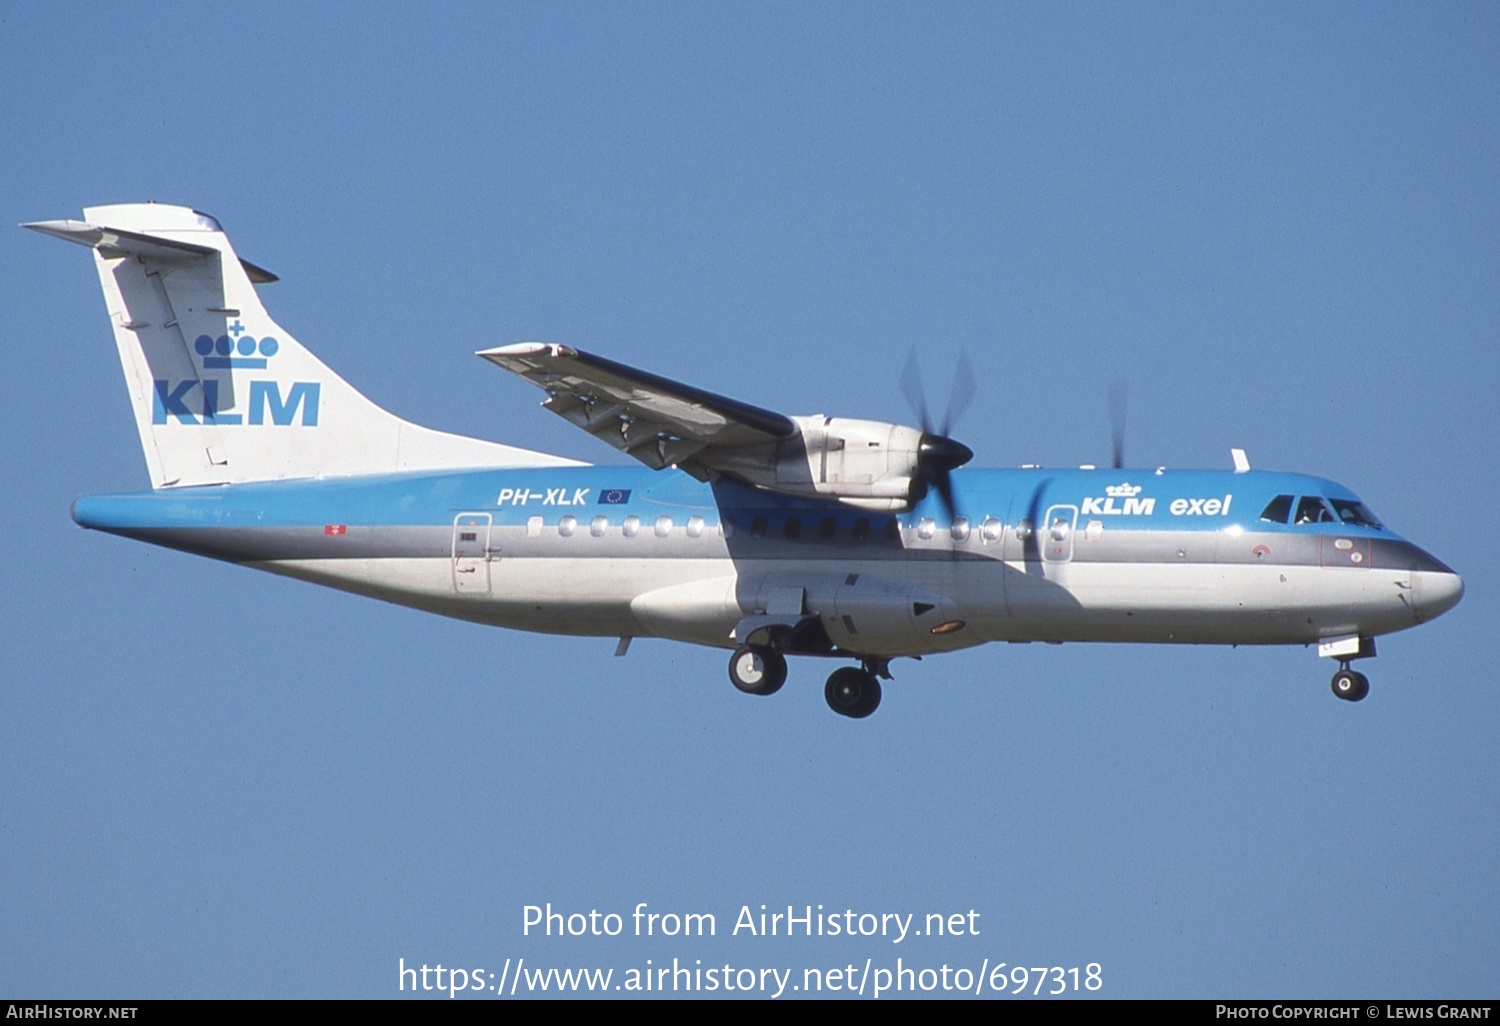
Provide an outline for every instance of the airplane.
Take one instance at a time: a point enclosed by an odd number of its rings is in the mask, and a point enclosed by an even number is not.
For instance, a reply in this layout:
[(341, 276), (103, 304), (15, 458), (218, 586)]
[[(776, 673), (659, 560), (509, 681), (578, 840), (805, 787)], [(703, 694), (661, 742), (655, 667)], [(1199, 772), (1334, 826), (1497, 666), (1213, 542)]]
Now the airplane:
[(1321, 477), (1255, 470), (1236, 448), (1232, 470), (1124, 469), (1118, 456), (1110, 467), (970, 469), (971, 449), (931, 424), (923, 403), (920, 427), (823, 415), (786, 416), (556, 343), (527, 342), (483, 350), (477, 355), (544, 390), (543, 406), (639, 462), (605, 467), (414, 425), (377, 406), (311, 354), (265, 312), (257, 288), (277, 277), (237, 256), (217, 219), (186, 207), (149, 203), (88, 207), (82, 220), (50, 220), (22, 226), (92, 249), (150, 476), (151, 492), (78, 498), (71, 511), (78, 525), (482, 624), (553, 634), (618, 638), (617, 656), (642, 636), (730, 649), (729, 681), (747, 695), (773, 695), (787, 679), (789, 655), (839, 660), (824, 686), (827, 705), (848, 718), (874, 713), (894, 659), (929, 656), (996, 641), (1312, 646), (1338, 663), (1331, 690), (1351, 703), (1365, 698), (1370, 682), (1351, 663), (1375, 655), (1375, 638), (1431, 620), (1460, 602), (1464, 584), (1452, 569), (1381, 523), (1353, 491)]

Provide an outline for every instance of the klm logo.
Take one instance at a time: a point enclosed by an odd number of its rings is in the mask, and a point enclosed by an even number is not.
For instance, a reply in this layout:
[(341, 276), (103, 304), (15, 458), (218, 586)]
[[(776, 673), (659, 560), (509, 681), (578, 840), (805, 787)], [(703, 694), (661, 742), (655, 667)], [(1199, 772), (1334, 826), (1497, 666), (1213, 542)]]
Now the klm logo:
[[(320, 388), (319, 382), (293, 382), (283, 395), (281, 383), (275, 380), (236, 381), (233, 387), (246, 390), (246, 402), (240, 407), (244, 412), (225, 413), (222, 407), (228, 390), (220, 379), (207, 377), (177, 381), (154, 379), (153, 425), (165, 425), (172, 421), (192, 425), (271, 425), (315, 427), (318, 423)], [(204, 370), (264, 370), (279, 350), (279, 340), (269, 336), (258, 339), (246, 334), (238, 320), (228, 328), (230, 333), (214, 338), (204, 333), (195, 340), (194, 348)]]
[(293, 382), (284, 397), (279, 383), (273, 380), (257, 380), (248, 383), (248, 413), (227, 413), (220, 409), (220, 381), (211, 379), (174, 382), (156, 378), (153, 411), (153, 425), (164, 425), (173, 420), (181, 424), (236, 425), (240, 424), (289, 426), (297, 424), (307, 427), (317, 427), (321, 385), (316, 382)]
[(204, 369), (266, 369), (269, 359), (279, 351), (279, 341), (273, 337), (268, 336), (258, 340), (243, 333), (243, 327), (237, 319), (229, 328), (229, 334), (219, 336), (217, 340), (206, 334), (198, 336), (194, 345), (195, 351), (202, 359)]
[(1150, 516), (1154, 513), (1155, 497), (1140, 497), (1141, 487), (1126, 483), (1106, 487), (1106, 497), (1087, 497), (1082, 500), (1080, 512), (1084, 515)]

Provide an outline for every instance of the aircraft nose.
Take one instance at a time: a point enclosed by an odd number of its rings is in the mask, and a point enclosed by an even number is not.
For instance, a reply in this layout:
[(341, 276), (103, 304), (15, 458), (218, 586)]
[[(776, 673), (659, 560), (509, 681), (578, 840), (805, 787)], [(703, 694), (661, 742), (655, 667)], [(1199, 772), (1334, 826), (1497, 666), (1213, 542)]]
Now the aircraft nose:
[(1464, 586), (1461, 577), (1452, 571), (1416, 570), (1412, 572), (1413, 594), (1413, 611), (1418, 621), (1425, 622), (1433, 619), (1457, 605), (1464, 593)]

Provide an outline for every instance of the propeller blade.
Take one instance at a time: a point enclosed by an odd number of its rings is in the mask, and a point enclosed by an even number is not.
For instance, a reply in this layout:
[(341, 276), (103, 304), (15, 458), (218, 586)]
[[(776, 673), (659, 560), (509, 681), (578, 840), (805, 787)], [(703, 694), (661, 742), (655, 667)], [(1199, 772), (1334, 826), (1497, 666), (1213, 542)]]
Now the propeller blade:
[(952, 522), (956, 509), (951, 477), (949, 473), (945, 471), (934, 476), (933, 489), (937, 494), (944, 510), (945, 520)]
[(940, 434), (946, 436), (961, 418), (977, 394), (977, 385), (972, 365), (965, 348), (961, 349), (955, 371), (954, 383)]
[(927, 406), (920, 370), (917, 350), (913, 345), (905, 362), (900, 381), (902, 389), (913, 412), (917, 414), (921, 430), (925, 433), (931, 431), (931, 422)]
[(974, 454), (970, 448), (948, 436), (948, 432), (971, 404), (977, 392), (972, 365), (966, 352), (961, 349), (952, 390), (940, 431), (934, 430), (922, 380), (917, 349), (913, 347), (906, 360), (901, 376), (902, 390), (921, 424), (922, 436), (919, 444), (918, 463), (912, 485), (911, 502), (919, 502), (931, 491), (935, 491), (947, 517), (951, 519), (956, 511), (951, 472), (970, 461)]
[(1109, 395), (1111, 422), (1112, 454), (1112, 468), (1121, 469), (1124, 465), (1124, 441), (1126, 417), (1126, 399), (1127, 387), (1124, 382), (1116, 382), (1110, 387)]

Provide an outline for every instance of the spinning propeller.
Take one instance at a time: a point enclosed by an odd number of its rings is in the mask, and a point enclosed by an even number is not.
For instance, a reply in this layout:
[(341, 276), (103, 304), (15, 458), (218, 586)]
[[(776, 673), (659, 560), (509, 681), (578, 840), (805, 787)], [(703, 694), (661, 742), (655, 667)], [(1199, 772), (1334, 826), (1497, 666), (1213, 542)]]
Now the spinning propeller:
[(934, 431), (922, 381), (917, 351), (914, 347), (909, 354), (901, 376), (902, 389), (918, 418), (922, 432), (919, 448), (918, 463), (913, 482), (911, 501), (915, 503), (925, 496), (930, 488), (936, 491), (950, 519), (955, 509), (951, 472), (970, 461), (974, 454), (970, 448), (948, 436), (950, 430), (971, 403), (976, 393), (973, 370), (966, 353), (961, 351), (956, 369), (954, 382), (941, 427)]
[(1109, 389), (1109, 399), (1111, 422), (1112, 452), (1112, 469), (1121, 469), (1124, 465), (1124, 442), (1126, 411), (1126, 399), (1127, 387), (1123, 381), (1117, 381)]

